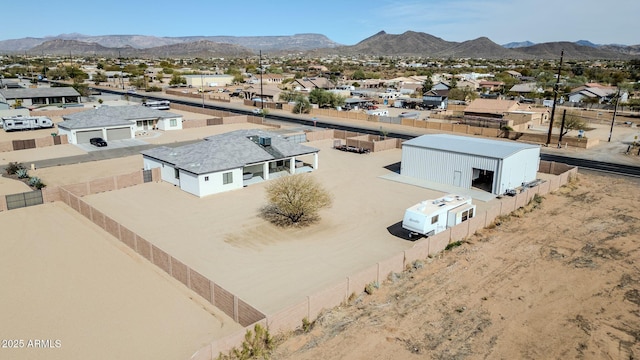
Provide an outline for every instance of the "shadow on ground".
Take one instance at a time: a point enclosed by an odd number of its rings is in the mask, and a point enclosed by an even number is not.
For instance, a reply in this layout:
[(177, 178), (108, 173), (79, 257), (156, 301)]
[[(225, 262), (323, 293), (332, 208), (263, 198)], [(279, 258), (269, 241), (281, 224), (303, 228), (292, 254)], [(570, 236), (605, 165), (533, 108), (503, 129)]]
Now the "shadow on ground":
[(390, 171), (395, 173), (400, 174), (401, 166), (401, 162), (397, 162), (386, 166), (384, 166), (384, 168)]
[(403, 228), (402, 225), (402, 221), (400, 221), (388, 227), (387, 226), (387, 231), (392, 235), (401, 239), (413, 242), (414, 241), (418, 240), (422, 237), (418, 236), (414, 235), (414, 236), (410, 238), (409, 235), (409, 231)]

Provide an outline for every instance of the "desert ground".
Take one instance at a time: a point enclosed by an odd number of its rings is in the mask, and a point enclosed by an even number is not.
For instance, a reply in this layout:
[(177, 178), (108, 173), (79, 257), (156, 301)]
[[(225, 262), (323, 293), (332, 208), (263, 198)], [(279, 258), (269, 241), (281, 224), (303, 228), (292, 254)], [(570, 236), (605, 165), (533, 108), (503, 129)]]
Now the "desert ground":
[(405, 273), (394, 275), (371, 295), (363, 294), (348, 304), (322, 314), (309, 332), (292, 336), (279, 346), (272, 358), (280, 360), (308, 359), (636, 359), (640, 354), (640, 257), (639, 246), (640, 217), (638, 213), (640, 180), (583, 173), (571, 185), (545, 197), (537, 208), (521, 209), (492, 228), (479, 232), (460, 246), (418, 263)]
[[(584, 174), (572, 187), (546, 197), (537, 210), (504, 220), (500, 226), (481, 232), (462, 246), (419, 264), (409, 273), (396, 275), (372, 295), (362, 295), (349, 305), (323, 315), (310, 333), (291, 338), (278, 349), (277, 358), (410, 358), (416, 355), (431, 358), (629, 358), (628, 353), (638, 357), (638, 313), (637, 223), (638, 182)], [(83, 198), (89, 203), (265, 313), (273, 313), (358, 271), (413, 245), (409, 240), (392, 235), (387, 228), (401, 220), (404, 209), (418, 201), (442, 195), (438, 192), (381, 178), (391, 172), (386, 167), (400, 161), (400, 149), (365, 155), (345, 153), (331, 149), (330, 139), (306, 144), (321, 149), (319, 169), (312, 174), (334, 195), (333, 207), (322, 212), (322, 221), (311, 228), (281, 230), (259, 218), (257, 212), (264, 203), (264, 183), (200, 199), (166, 183), (151, 183)], [(186, 358), (208, 341), (238, 329), (238, 325), (108, 235), (60, 203), (0, 213), (0, 224), (14, 232), (0, 238), (1, 247), (19, 252), (21, 256), (1, 256), (4, 269), (23, 269), (21, 274), (4, 271), (0, 281), (13, 295), (0, 299), (3, 308), (29, 309), (35, 314), (29, 321), (19, 318), (24, 312), (0, 312), (0, 321), (22, 331), (17, 334), (0, 332), (4, 336), (62, 338), (63, 347), (44, 354), (17, 350), (10, 358), (69, 358), (65, 344), (84, 351), (105, 349), (120, 337), (134, 340), (122, 349), (121, 358)], [(29, 171), (52, 187), (140, 170), (143, 157), (138, 155)], [(548, 148), (544, 151), (609, 161), (619, 161), (639, 165), (640, 158), (622, 155), (623, 144), (638, 133), (637, 128), (615, 127), (614, 142), (586, 150)], [(222, 132), (258, 126), (250, 124), (240, 124), (152, 133), (136, 138), (156, 145), (196, 139)], [(25, 162), (87, 153), (73, 144), (0, 153), (0, 164), (15, 161)], [(0, 177), (0, 194), (28, 191), (22, 183)], [(76, 291), (81, 299), (63, 300), (70, 289), (92, 289), (92, 294)], [(608, 126), (597, 126), (592, 134), (606, 142)], [(47, 297), (56, 307), (46, 307), (38, 293), (43, 286), (49, 290)], [(40, 217), (51, 220), (31, 229), (27, 221)], [(122, 292), (122, 282), (134, 283), (126, 294)], [(28, 257), (33, 249), (40, 249), (37, 258)], [(35, 333), (38, 328), (58, 332)], [(185, 113), (185, 119), (203, 116)], [(128, 325), (123, 331), (113, 323)], [(38, 239), (47, 239), (44, 249)], [(121, 310), (104, 313), (103, 308)]]
[[(211, 339), (237, 331), (241, 327), (221, 311), (201, 300), (182, 285), (130, 250), (107, 233), (62, 203), (57, 202), (33, 207), (1, 212), (0, 223), (3, 233), (0, 239), (0, 286), (3, 290), (0, 299), (0, 340), (0, 359), (187, 359)], [(50, 340), (51, 347), (43, 348), (29, 346), (29, 340)], [(12, 340), (23, 340), (22, 347), (12, 348)]]
[[(400, 161), (401, 151), (397, 149), (366, 155), (342, 152), (332, 149), (333, 140), (322, 140), (305, 144), (320, 149), (319, 168), (311, 174), (333, 195), (333, 206), (322, 211), (320, 222), (309, 228), (293, 229), (278, 228), (259, 217), (259, 209), (266, 204), (264, 188), (267, 183), (254, 184), (239, 190), (201, 198), (191, 195), (168, 183), (149, 183), (106, 193), (100, 193), (84, 197), (85, 201), (209, 278), (265, 313), (270, 314), (292, 305), (350, 275), (413, 246), (412, 242), (391, 234), (387, 228), (401, 221), (406, 208), (422, 200), (442, 196), (440, 192), (384, 179), (379, 177), (392, 172), (384, 167)], [(478, 212), (487, 205), (478, 201)]]

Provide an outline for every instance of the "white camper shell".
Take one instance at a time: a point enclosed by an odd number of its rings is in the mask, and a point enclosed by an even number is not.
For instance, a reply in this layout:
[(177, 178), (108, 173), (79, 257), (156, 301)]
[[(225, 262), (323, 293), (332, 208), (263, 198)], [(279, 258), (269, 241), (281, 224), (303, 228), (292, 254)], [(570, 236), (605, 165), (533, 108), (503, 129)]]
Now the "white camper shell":
[(458, 195), (450, 194), (437, 199), (423, 201), (406, 209), (402, 224), (403, 228), (409, 231), (410, 238), (415, 235), (424, 236), (434, 235), (469, 219), (474, 217), (476, 212), (476, 206), (471, 202), (471, 198), (466, 198)]
[(54, 128), (54, 123), (50, 118), (43, 116), (19, 116), (7, 117), (2, 117), (2, 128), (7, 132), (11, 131), (30, 130), (45, 128)]

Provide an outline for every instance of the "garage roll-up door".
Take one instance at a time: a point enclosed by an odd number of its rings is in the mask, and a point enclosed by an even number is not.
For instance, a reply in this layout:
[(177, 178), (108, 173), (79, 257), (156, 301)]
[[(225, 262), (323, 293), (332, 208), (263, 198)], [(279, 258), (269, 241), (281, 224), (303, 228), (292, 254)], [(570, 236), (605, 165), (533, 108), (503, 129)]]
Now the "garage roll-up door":
[(99, 137), (103, 137), (103, 135), (102, 130), (91, 130), (87, 131), (77, 131), (76, 133), (77, 143), (80, 144), (85, 143), (89, 143), (90, 138)]
[(123, 128), (117, 128), (107, 129), (107, 141), (120, 140), (127, 139), (131, 139), (131, 131), (129, 127), (125, 127)]

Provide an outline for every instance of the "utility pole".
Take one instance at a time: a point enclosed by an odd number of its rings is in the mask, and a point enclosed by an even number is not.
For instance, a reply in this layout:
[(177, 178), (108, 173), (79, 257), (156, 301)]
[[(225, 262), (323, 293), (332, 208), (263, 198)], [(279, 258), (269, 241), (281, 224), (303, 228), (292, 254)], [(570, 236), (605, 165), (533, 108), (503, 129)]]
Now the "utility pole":
[(563, 112), (562, 120), (561, 124), (559, 137), (558, 142), (558, 148), (561, 148), (561, 142), (562, 140), (565, 123), (566, 113), (566, 109), (564, 109)]
[(562, 49), (561, 53), (560, 62), (558, 70), (557, 78), (556, 82), (554, 86), (554, 99), (552, 109), (549, 126), (548, 134), (546, 144), (548, 147), (551, 141), (551, 140), (553, 125), (554, 118), (556, 105), (557, 100), (559, 83), (560, 79), (563, 60), (563, 55), (564, 51)]
[(615, 123), (616, 113), (617, 115), (617, 110), (619, 102), (620, 94), (620, 89), (619, 87), (616, 96), (616, 100), (614, 108), (614, 113), (613, 113), (611, 125), (608, 140), (608, 142), (611, 142), (613, 128)]
[(264, 112), (264, 108), (263, 89), (263, 71), (262, 62), (261, 51), (260, 49), (259, 56), (260, 76), (260, 91), (261, 107), (261, 111)]

